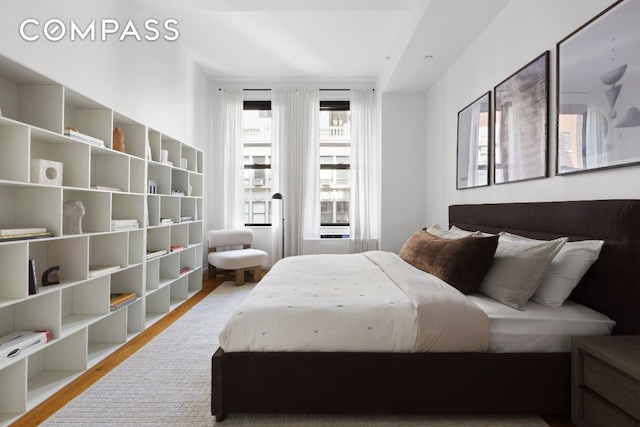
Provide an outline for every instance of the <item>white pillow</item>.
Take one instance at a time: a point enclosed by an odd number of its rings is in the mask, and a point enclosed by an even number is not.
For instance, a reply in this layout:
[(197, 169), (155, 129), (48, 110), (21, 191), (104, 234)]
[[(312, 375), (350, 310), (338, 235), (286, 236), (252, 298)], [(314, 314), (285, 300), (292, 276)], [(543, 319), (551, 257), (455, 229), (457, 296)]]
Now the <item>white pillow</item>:
[[(538, 288), (530, 299), (534, 301), (552, 307), (560, 307), (568, 297), (591, 266), (598, 259), (604, 240), (585, 240), (581, 241), (567, 242), (553, 259)], [(503, 232), (500, 236), (511, 240), (530, 241), (536, 240)]]
[(478, 291), (512, 308), (519, 309), (530, 299), (537, 289), (552, 260), (566, 242), (568, 238), (562, 238), (549, 241), (536, 241), (532, 242), (514, 241), (508, 237), (506, 239), (501, 232), (492, 265), (480, 286)]
[(450, 239), (457, 239), (469, 236), (474, 236), (478, 235), (477, 232), (472, 232), (460, 229), (454, 226), (447, 230), (442, 229), (439, 224), (434, 224), (433, 226), (426, 229), (426, 231), (435, 236)]
[[(473, 231), (473, 235), (479, 237), (488, 237), (496, 235), (494, 234), (488, 233), (480, 231), (475, 231), (474, 233)], [(463, 232), (472, 233), (464, 230), (463, 230), (455, 226), (451, 226), (450, 231), (459, 231)]]

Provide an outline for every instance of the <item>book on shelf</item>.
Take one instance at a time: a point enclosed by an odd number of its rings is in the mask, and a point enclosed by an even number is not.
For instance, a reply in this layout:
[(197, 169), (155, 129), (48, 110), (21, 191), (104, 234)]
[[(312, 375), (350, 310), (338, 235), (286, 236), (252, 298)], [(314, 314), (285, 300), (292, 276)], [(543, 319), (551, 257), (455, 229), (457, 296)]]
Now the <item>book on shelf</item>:
[(179, 274), (182, 275), (186, 273), (190, 270), (189, 267), (181, 267), (179, 271)]
[(172, 188), (171, 193), (171, 195), (180, 196), (184, 196), (184, 191), (180, 190), (173, 190)]
[(23, 240), (43, 238), (52, 237), (51, 232), (45, 232), (35, 233), (21, 234), (4, 236), (0, 236), (0, 243), (5, 242)]
[(16, 331), (4, 336), (0, 337), (0, 367), (9, 362), (14, 358), (20, 356), (24, 351), (31, 350), (44, 345), (51, 340), (51, 335), (49, 330), (32, 330), (30, 331)]
[(35, 227), (33, 228), (20, 228), (4, 229), (0, 229), (0, 236), (6, 236), (23, 235), (39, 233), (47, 232), (47, 228), (39, 227)]
[(115, 293), (110, 295), (110, 311), (114, 311), (131, 303), (137, 300), (137, 293)]
[(147, 251), (146, 256), (147, 260), (151, 260), (152, 259), (157, 258), (168, 253), (167, 250), (160, 250), (158, 251)]
[(135, 229), (139, 228), (139, 223), (137, 220), (133, 219), (129, 219), (127, 220), (112, 220), (111, 223), (111, 231), (118, 231), (131, 229)]
[(170, 246), (170, 252), (173, 252), (178, 251), (184, 249), (184, 247), (180, 245), (174, 245)]
[(90, 265), (89, 268), (88, 277), (91, 278), (97, 277), (111, 273), (120, 269), (120, 265)]
[(180, 222), (188, 222), (192, 221), (192, 217), (190, 216), (181, 216), (180, 218)]
[(106, 186), (101, 185), (98, 185), (90, 187), (95, 190), (107, 191), (116, 192), (122, 192), (122, 190), (121, 188)]
[(160, 224), (163, 225), (167, 225), (172, 224), (174, 223), (172, 219), (170, 218), (160, 218)]
[(79, 141), (84, 142), (100, 147), (105, 147), (104, 141), (81, 133), (75, 130), (70, 129), (66, 129), (64, 133), (67, 136), (71, 138)]

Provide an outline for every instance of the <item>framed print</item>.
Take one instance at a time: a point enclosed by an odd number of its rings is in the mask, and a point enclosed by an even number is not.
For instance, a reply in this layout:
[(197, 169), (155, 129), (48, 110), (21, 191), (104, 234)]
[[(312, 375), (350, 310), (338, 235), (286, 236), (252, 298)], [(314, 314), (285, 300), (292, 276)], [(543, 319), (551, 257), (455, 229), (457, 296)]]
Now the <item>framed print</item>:
[(457, 148), (457, 182), (456, 189), (463, 189), (489, 185), (489, 141), (491, 118), (491, 92), (487, 92), (458, 113)]
[(634, 0), (619, 1), (557, 44), (557, 56), (557, 174), (566, 174), (640, 163), (640, 56), (638, 52), (640, 45), (640, 1)]
[(494, 182), (497, 184), (548, 177), (547, 149), (548, 141), (548, 119), (549, 105), (548, 101), (549, 51), (548, 50), (495, 87), (494, 124)]

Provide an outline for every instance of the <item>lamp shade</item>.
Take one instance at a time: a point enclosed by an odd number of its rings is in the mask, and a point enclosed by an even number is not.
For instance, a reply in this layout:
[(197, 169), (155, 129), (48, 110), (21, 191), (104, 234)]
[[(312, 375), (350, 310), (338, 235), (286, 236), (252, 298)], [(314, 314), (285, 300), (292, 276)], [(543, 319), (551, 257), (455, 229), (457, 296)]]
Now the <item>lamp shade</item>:
[(272, 199), (281, 200), (283, 199), (283, 197), (281, 193), (275, 193), (274, 195), (273, 193)]

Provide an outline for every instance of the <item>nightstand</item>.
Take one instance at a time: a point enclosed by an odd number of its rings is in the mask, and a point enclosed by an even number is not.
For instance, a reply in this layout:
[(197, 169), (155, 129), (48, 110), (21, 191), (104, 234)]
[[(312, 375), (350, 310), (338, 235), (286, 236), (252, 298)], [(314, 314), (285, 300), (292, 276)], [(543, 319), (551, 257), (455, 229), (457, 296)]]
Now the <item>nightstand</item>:
[(572, 344), (572, 421), (576, 426), (640, 426), (640, 336), (596, 336), (594, 337), (573, 337)]

